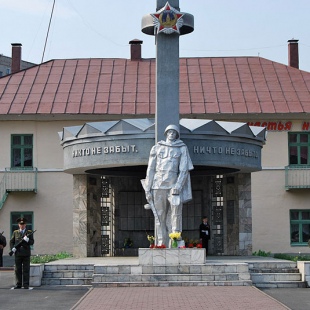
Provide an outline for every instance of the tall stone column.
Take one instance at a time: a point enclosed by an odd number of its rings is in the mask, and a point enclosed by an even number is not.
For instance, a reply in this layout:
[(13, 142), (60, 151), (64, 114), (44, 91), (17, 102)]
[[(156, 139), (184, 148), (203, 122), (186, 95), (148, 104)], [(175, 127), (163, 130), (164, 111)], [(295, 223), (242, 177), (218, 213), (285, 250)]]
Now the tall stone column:
[(155, 142), (164, 139), (164, 130), (169, 124), (179, 125), (179, 36), (193, 31), (194, 19), (192, 15), (180, 12), (179, 5), (179, 0), (157, 0), (156, 13), (150, 14), (143, 17), (142, 22), (142, 31), (147, 34), (155, 36), (156, 48), (156, 104), (155, 127)]
[[(155, 127), (155, 142), (164, 139), (164, 129), (170, 124), (179, 125), (179, 33), (172, 33), (168, 35), (163, 32), (161, 32), (156, 35), (156, 104)], [(157, 0), (157, 11), (166, 5), (166, 1), (165, 0)], [(169, 4), (178, 10), (179, 0), (170, 0)]]

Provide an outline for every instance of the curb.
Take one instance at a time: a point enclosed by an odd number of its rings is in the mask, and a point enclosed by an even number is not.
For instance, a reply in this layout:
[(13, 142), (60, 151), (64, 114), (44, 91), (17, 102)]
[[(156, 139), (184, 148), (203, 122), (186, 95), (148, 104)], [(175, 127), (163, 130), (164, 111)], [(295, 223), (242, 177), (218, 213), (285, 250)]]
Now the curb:
[(88, 295), (92, 292), (93, 288), (94, 287), (91, 287), (88, 292), (85, 293), (79, 300), (70, 310), (74, 310)]

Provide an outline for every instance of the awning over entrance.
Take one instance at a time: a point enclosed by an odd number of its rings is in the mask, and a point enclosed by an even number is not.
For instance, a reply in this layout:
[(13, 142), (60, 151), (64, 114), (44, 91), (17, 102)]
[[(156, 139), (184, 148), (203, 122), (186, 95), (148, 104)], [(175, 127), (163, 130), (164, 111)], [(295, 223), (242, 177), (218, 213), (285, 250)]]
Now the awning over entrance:
[[(123, 119), (115, 121), (92, 122), (79, 126), (66, 127), (59, 134), (64, 151), (64, 170), (68, 173), (75, 174), (94, 173), (123, 175), (127, 170), (127, 174), (145, 172), (151, 148), (155, 143), (155, 119)], [(261, 150), (266, 138), (266, 128), (250, 126), (245, 123), (220, 121), (200, 119), (180, 119), (181, 139), (188, 147), (196, 172), (210, 171), (218, 173), (237, 172), (252, 172), (261, 170)]]

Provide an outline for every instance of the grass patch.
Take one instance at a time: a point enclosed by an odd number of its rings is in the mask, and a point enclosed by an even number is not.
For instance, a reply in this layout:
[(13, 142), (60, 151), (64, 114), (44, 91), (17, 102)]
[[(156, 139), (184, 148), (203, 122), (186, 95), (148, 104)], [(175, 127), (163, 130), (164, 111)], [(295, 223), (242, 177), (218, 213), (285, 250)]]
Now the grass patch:
[(33, 264), (47, 263), (53, 261), (55, 261), (61, 259), (73, 257), (71, 256), (73, 255), (66, 252), (61, 252), (57, 254), (53, 254), (39, 255), (31, 256), (30, 261)]
[(274, 258), (283, 259), (293, 261), (295, 262), (300, 261), (310, 261), (310, 256), (308, 255), (294, 255), (286, 254), (276, 253), (278, 254), (274, 254)]
[(310, 255), (303, 255), (287, 254), (277, 253), (275, 254), (271, 254), (271, 252), (267, 252), (260, 250), (256, 252), (253, 252), (252, 255), (254, 256), (271, 257), (279, 259), (287, 260), (296, 262), (299, 261), (310, 261)]

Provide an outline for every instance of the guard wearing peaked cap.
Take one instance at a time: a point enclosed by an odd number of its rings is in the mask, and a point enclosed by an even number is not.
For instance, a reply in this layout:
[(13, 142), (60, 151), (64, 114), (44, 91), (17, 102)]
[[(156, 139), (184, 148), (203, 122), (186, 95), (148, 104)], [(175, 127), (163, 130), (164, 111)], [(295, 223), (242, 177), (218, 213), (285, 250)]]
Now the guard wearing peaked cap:
[[(31, 246), (35, 243), (34, 242), (32, 231), (26, 228), (27, 220), (23, 217), (19, 217), (17, 221), (19, 228), (13, 232), (12, 236), (10, 240), (10, 247), (15, 255), (15, 273), (16, 285), (13, 289), (19, 289), (23, 287), (25, 289), (29, 289), (30, 269)], [(21, 241), (21, 246), (15, 248), (16, 245), (20, 243)]]
[(23, 217), (19, 218), (17, 220), (18, 225), (19, 224), (27, 224), (27, 220)]

